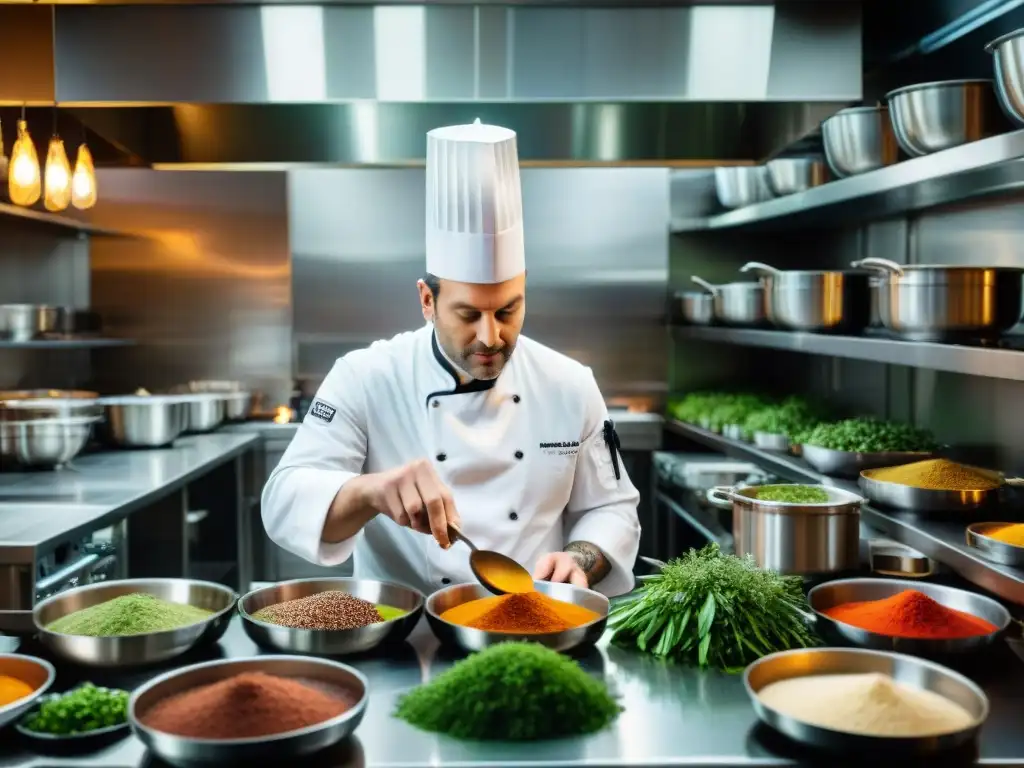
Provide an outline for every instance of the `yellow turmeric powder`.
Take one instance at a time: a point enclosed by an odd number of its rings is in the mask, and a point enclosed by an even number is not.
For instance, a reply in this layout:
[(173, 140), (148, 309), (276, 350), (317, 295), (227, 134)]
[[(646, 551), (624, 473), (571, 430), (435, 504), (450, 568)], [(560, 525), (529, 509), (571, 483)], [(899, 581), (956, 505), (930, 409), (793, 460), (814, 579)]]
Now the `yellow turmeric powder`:
[(34, 689), (22, 680), (6, 675), (0, 675), (0, 707), (13, 703), (31, 694)]
[(944, 459), (939, 458), (868, 471), (864, 474), (871, 479), (928, 490), (951, 491), (987, 491), (999, 488), (1002, 484), (997, 474), (983, 471)]
[(599, 618), (599, 614), (585, 607), (551, 598), (539, 592), (530, 592), (481, 598), (450, 608), (441, 614), (442, 619), (453, 624), (487, 631), (520, 634), (540, 634), (558, 632), (581, 626)]
[(993, 530), (986, 531), (984, 535), (1008, 544), (1024, 547), (1024, 524), (1009, 524)]

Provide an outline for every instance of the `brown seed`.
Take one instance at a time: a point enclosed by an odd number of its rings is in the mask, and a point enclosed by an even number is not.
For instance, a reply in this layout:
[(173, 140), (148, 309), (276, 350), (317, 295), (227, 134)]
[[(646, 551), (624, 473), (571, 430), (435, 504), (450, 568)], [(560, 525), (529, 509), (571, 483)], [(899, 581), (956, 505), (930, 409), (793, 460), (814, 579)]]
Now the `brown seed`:
[(353, 629), (384, 621), (373, 603), (357, 598), (346, 592), (331, 590), (305, 597), (287, 601), (266, 607), (253, 614), (253, 618), (265, 622), (293, 628), (329, 630)]

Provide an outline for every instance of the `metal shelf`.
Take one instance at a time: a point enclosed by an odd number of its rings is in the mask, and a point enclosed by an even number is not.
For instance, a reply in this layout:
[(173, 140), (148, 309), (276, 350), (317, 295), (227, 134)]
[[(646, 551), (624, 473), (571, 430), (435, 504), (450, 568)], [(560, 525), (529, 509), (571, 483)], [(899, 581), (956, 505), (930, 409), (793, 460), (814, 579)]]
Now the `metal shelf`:
[(1008, 191), (1024, 185), (1024, 131), (1016, 131), (907, 161), (857, 176), (833, 181), (812, 189), (706, 218), (672, 221), (672, 231), (677, 233), (783, 222), (787, 225), (802, 221), (818, 226), (910, 212), (948, 203)]
[(82, 339), (42, 339), (23, 342), (0, 340), (0, 349), (86, 349), (110, 347), (130, 346), (135, 344), (135, 340), (106, 338), (84, 338)]
[[(930, 519), (914, 513), (885, 510), (864, 503), (861, 517), (866, 523), (902, 543), (947, 566), (972, 583), (1005, 599), (1020, 604), (1024, 604), (1024, 571), (987, 561), (965, 543), (965, 523)], [(729, 439), (701, 428), (674, 420), (666, 420), (666, 429), (731, 457), (753, 462), (780, 476), (795, 482), (825, 483), (858, 493), (857, 483), (829, 478), (816, 472), (799, 458), (779, 452), (761, 450), (750, 444)]]
[(672, 330), (676, 337), (706, 341), (825, 355), (843, 358), (1020, 381), (1024, 380), (1024, 350), (1007, 348), (965, 346), (961, 345), (906, 341), (870, 336), (855, 337), (783, 331), (695, 326), (677, 326)]
[(0, 202), (0, 219), (7, 218), (19, 219), (52, 228), (82, 235), (117, 237), (137, 237), (134, 234), (97, 226), (72, 217)]

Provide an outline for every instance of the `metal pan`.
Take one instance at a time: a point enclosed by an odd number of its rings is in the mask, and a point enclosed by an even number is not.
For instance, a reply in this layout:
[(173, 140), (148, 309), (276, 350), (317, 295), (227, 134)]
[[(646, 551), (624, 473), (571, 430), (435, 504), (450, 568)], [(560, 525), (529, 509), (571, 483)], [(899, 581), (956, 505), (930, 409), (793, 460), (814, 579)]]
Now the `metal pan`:
[(870, 302), (869, 275), (864, 273), (837, 271), (814, 271), (780, 270), (760, 262), (749, 262), (740, 268), (740, 273), (752, 272), (760, 276), (765, 286), (766, 316), (773, 325), (784, 329), (812, 332), (856, 333), (868, 326), (870, 319)]
[(680, 312), (686, 322), (696, 325), (710, 325), (714, 318), (714, 299), (713, 294), (693, 291), (688, 291), (676, 294)]
[(698, 276), (692, 276), (691, 280), (707, 290), (713, 297), (714, 318), (723, 324), (737, 326), (760, 326), (766, 323), (765, 292), (763, 285), (759, 282), (740, 282), (716, 285), (708, 282)]
[[(857, 647), (901, 652), (925, 656), (940, 656), (966, 654), (984, 651), (996, 641), (1011, 623), (1010, 613), (997, 601), (979, 594), (951, 587), (914, 580), (855, 578), (827, 582), (811, 589), (808, 595), (809, 605), (816, 615), (817, 625), (823, 636)], [(996, 631), (982, 636), (954, 639), (934, 639), (894, 637), (872, 632), (833, 619), (822, 612), (842, 604), (880, 600), (891, 597), (906, 590), (919, 591), (948, 608), (964, 612), (985, 620), (996, 626)]]
[(1004, 489), (1011, 486), (1016, 487), (1024, 482), (1019, 479), (1006, 480), (1001, 473), (979, 468), (973, 468), (1001, 482), (1000, 487), (994, 489), (953, 491), (925, 489), (873, 478), (873, 470), (882, 468), (877, 467), (860, 473), (859, 486), (869, 500), (880, 505), (919, 512), (961, 512), (970, 511), (997, 504), (1003, 495)]
[[(818, 748), (844, 753), (862, 755), (867, 752), (882, 753), (889, 759), (895, 754), (927, 754), (951, 749), (968, 743), (976, 738), (989, 713), (988, 699), (980, 688), (966, 677), (935, 663), (901, 654), (859, 649), (818, 648), (778, 652), (764, 657), (748, 666), (743, 675), (744, 684), (756, 714), (762, 722), (795, 741)], [(830, 674), (857, 674), (880, 673), (908, 686), (937, 693), (963, 707), (974, 719), (972, 726), (961, 731), (924, 738), (895, 738), (868, 736), (837, 731), (800, 721), (765, 705), (758, 696), (759, 692), (771, 683), (802, 676)]]
[(812, 468), (826, 476), (855, 479), (865, 470), (900, 465), (933, 458), (934, 452), (855, 452), (842, 451), (806, 444), (802, 444), (801, 455)]
[(1015, 567), (1024, 567), (1024, 547), (1017, 546), (991, 537), (990, 533), (997, 529), (1008, 525), (1008, 523), (988, 522), (980, 522), (969, 525), (966, 529), (966, 539), (968, 546), (976, 549), (988, 560), (1004, 565)]

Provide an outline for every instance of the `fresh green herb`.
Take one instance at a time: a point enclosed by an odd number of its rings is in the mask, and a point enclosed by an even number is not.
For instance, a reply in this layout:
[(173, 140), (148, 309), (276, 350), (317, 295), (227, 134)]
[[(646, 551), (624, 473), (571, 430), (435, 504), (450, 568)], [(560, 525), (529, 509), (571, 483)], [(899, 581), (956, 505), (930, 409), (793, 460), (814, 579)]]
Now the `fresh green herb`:
[(745, 428), (749, 433), (762, 432), (772, 434), (786, 435), (791, 441), (795, 434), (814, 427), (822, 420), (822, 411), (799, 398), (792, 397), (775, 406), (768, 406), (750, 414), (745, 424)]
[(194, 606), (169, 602), (145, 593), (136, 593), (123, 596), (71, 613), (56, 620), (47, 626), (49, 631), (71, 635), (107, 637), (135, 635), (176, 629), (203, 621), (212, 615), (211, 611)]
[(819, 425), (800, 437), (803, 444), (849, 452), (923, 452), (935, 450), (937, 445), (932, 434), (926, 430), (919, 429), (909, 425), (861, 418)]
[(767, 485), (759, 488), (756, 496), (757, 500), (798, 504), (814, 504), (825, 503), (829, 501), (829, 494), (823, 488), (807, 485)]
[(399, 699), (395, 716), (421, 729), (464, 739), (525, 741), (583, 735), (601, 730), (616, 718), (620, 710), (603, 683), (587, 674), (576, 662), (540, 645), (525, 643), (504, 643), (488, 648), (461, 661), (435, 679), (414, 689)]
[(703, 668), (710, 667), (732, 672), (739, 671), (752, 661), (771, 652), (814, 645), (817, 641), (808, 626), (804, 611), (808, 609), (799, 577), (785, 576), (758, 568), (751, 556), (740, 557), (722, 554), (717, 544), (711, 544), (698, 551), (692, 550), (681, 558), (671, 561), (658, 573), (647, 578), (634, 597), (614, 605), (609, 618), (614, 641), (660, 657)]
[(692, 393), (679, 400), (670, 401), (669, 414), (675, 418), (688, 423), (704, 424), (713, 428), (720, 428), (726, 425), (743, 425), (750, 414), (766, 406), (767, 402), (761, 397), (749, 394), (705, 393)]
[(126, 691), (104, 688), (87, 683), (67, 693), (44, 698), (39, 708), (25, 718), (21, 725), (30, 731), (61, 736), (80, 734), (123, 724), (127, 718), (127, 706), (130, 694)]

